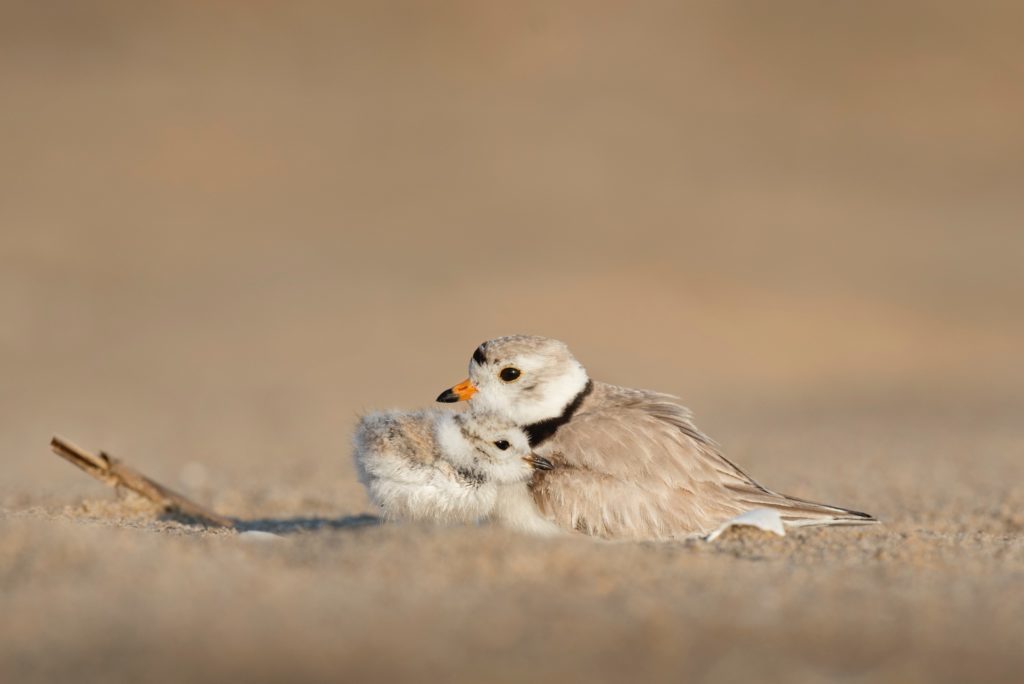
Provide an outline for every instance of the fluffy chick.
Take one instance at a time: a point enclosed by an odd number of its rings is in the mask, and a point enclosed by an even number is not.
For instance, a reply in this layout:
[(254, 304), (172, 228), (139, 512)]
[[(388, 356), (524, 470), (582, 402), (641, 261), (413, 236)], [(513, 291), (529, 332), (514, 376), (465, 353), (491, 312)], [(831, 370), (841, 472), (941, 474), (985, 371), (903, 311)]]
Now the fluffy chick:
[(373, 502), (379, 506), (386, 519), (428, 521), (445, 524), (468, 523), (489, 519), (520, 530), (541, 534), (555, 532), (557, 528), (539, 516), (527, 486), (535, 470), (551, 468), (550, 462), (531, 453), (527, 435), (509, 421), (494, 414), (427, 410), (415, 412), (383, 412), (367, 415), (360, 420), (354, 436), (354, 459), (359, 476)]

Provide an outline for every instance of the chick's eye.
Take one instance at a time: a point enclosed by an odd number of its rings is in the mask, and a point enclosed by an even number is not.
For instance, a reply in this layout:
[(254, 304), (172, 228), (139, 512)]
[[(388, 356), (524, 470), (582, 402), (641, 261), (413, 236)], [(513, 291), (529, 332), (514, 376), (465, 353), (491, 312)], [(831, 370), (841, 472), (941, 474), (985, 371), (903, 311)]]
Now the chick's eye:
[(494, 442), (495, 446), (502, 451), (506, 450), (510, 447), (510, 443), (505, 440), (499, 440)]
[(520, 377), (521, 373), (519, 369), (512, 367), (506, 367), (499, 372), (499, 378), (505, 382), (512, 382)]

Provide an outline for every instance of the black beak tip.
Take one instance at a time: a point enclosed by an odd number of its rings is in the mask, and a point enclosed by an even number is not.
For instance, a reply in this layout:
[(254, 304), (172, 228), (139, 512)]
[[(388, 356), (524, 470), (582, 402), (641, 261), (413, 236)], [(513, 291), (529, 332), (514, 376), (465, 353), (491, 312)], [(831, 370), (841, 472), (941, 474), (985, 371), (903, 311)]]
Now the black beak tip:
[(448, 389), (443, 392), (437, 397), (436, 401), (442, 403), (455, 403), (459, 401), (458, 395), (451, 389)]

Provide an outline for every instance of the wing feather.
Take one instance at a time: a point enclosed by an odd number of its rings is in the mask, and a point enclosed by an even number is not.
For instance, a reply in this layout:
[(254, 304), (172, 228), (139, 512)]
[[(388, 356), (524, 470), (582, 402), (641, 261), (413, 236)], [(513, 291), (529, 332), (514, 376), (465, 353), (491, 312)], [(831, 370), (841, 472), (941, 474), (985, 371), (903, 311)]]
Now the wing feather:
[(534, 499), (542, 513), (559, 526), (606, 538), (661, 539), (705, 534), (727, 520), (754, 507), (779, 509), (785, 522), (794, 525), (875, 523), (871, 515), (788, 497), (765, 488), (721, 454), (718, 446), (694, 425), (690, 411), (670, 395), (598, 384), (591, 402), (537, 451), (555, 465), (554, 470), (538, 474), (532, 484)]

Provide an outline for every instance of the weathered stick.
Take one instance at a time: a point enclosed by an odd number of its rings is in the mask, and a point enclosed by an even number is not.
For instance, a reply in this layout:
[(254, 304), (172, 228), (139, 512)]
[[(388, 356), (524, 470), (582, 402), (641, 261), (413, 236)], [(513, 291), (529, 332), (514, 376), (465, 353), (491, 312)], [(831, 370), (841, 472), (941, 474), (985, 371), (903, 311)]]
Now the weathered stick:
[(101, 451), (98, 456), (56, 436), (51, 439), (51, 448), (58, 455), (75, 465), (94, 478), (110, 486), (126, 488), (160, 506), (164, 512), (201, 520), (213, 526), (231, 528), (235, 526), (234, 522), (196, 503), (152, 480)]

